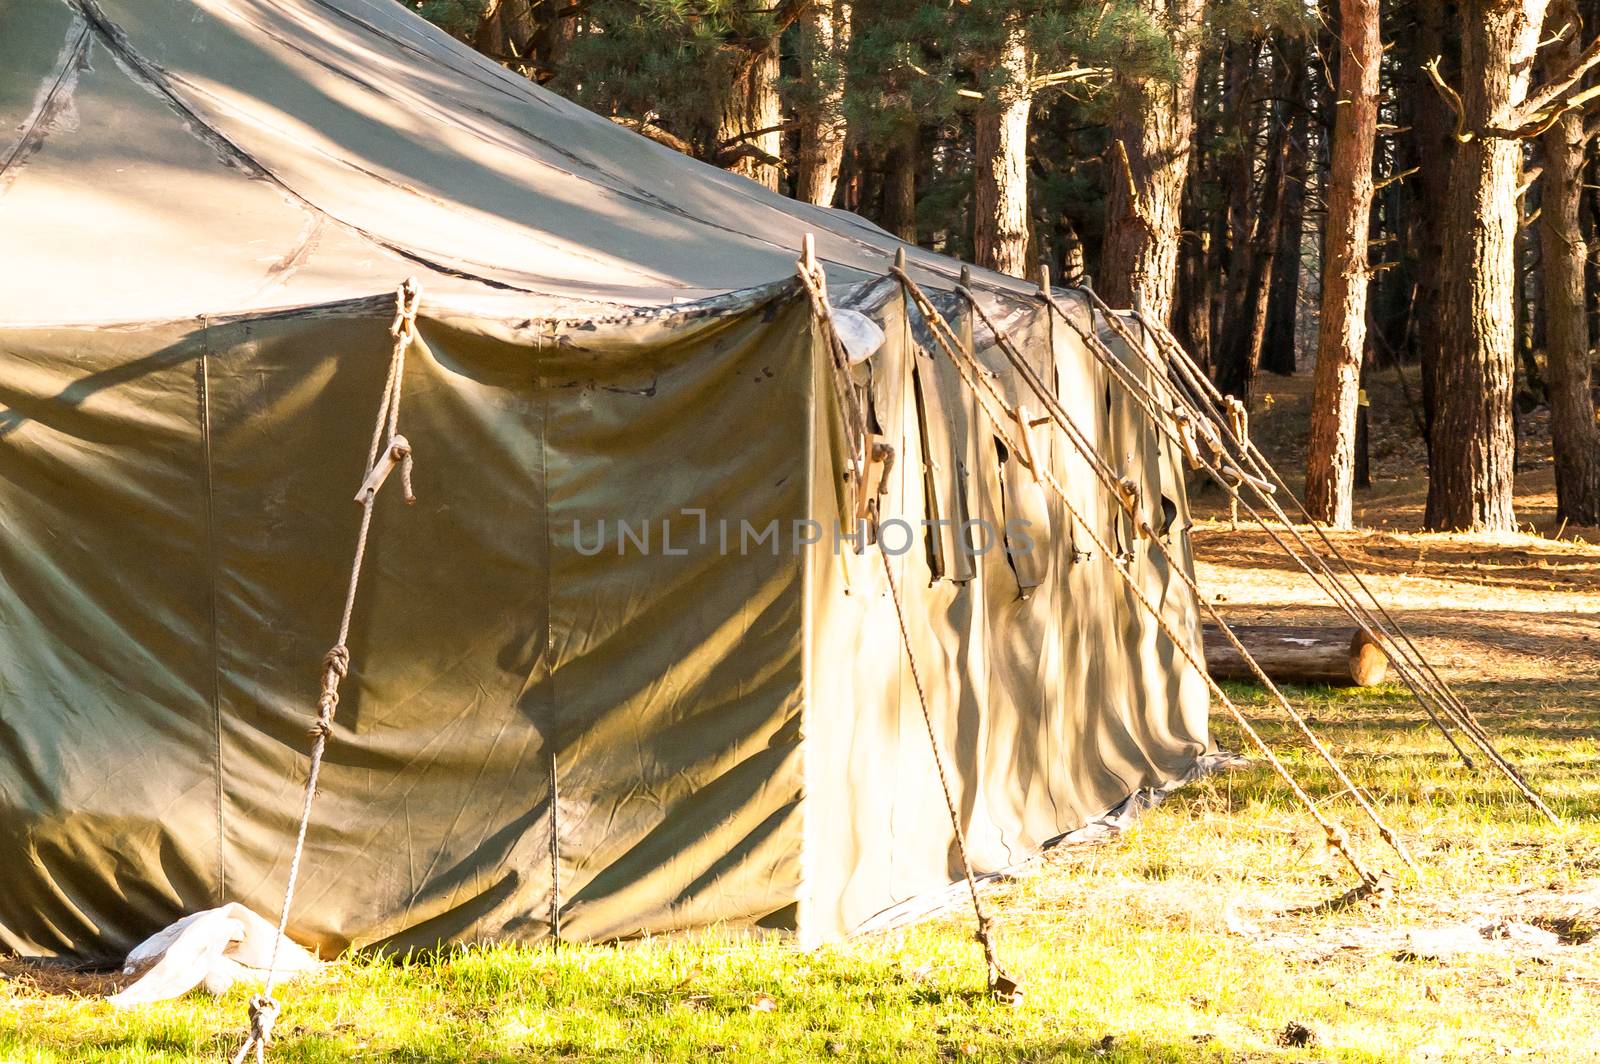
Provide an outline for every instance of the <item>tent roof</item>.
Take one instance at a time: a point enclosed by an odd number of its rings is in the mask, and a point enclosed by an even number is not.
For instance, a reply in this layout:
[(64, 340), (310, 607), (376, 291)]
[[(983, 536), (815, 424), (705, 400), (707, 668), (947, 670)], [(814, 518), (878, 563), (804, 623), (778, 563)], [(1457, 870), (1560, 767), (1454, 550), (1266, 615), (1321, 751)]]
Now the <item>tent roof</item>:
[[(416, 274), (432, 302), (494, 317), (595, 317), (626, 307), (662, 307), (774, 283), (790, 277), (803, 233), (813, 232), (833, 282), (845, 284), (882, 274), (900, 241), (852, 214), (802, 204), (654, 143), (498, 67), (390, 0), (37, 0), (0, 5), (0, 263), (0, 323), (18, 325), (135, 322), (251, 312), (370, 296)], [(958, 263), (912, 249), (912, 265), (936, 284), (953, 281)], [(985, 274), (983, 284), (1024, 293), (1021, 283)]]

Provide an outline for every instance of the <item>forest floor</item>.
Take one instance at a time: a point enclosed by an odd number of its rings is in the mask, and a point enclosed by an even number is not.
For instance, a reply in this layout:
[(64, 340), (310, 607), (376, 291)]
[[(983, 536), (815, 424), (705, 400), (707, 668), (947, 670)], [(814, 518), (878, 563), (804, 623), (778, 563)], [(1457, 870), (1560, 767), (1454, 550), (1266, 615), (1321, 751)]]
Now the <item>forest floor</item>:
[[(1376, 527), (1338, 539), (1513, 758), (1566, 818), (1560, 827), (1544, 822), (1489, 773), (1465, 771), (1402, 688), (1290, 690), (1412, 848), (1420, 866), (1384, 905), (1325, 906), (1354, 883), (1307, 817), (1259, 760), (1183, 788), (1110, 843), (1057, 849), (988, 891), (1005, 960), (1026, 981), (1026, 1001), (1011, 1009), (984, 1000), (982, 962), (962, 913), (811, 952), (710, 934), (614, 946), (470, 950), (431, 962), (350, 959), (282, 992), (286, 1007), (273, 1057), (281, 1061), (761, 1060), (790, 1061), (1600, 1060), (1600, 545), (1600, 532), (1551, 528), (1549, 476), (1537, 418), (1531, 418), (1520, 509), (1540, 533), (1491, 538), (1419, 534), (1423, 462), (1401, 398), (1375, 384), (1374, 488), (1363, 495), (1363, 518)], [(0, 985), (0, 1062), (218, 1060), (244, 1034), (246, 991), (118, 1013), (93, 996), (115, 979), (57, 975), (13, 965)], [(1199, 495), (1196, 540), (1202, 583), (1234, 620), (1335, 619), (1257, 533), (1231, 531), (1214, 495)], [(1362, 853), (1376, 864), (1387, 854), (1256, 691), (1233, 689), (1324, 809), (1350, 824)], [(1297, 468), (1307, 381), (1269, 379), (1257, 430), (1288, 471)], [(1213, 719), (1221, 746), (1251, 752), (1220, 710)]]

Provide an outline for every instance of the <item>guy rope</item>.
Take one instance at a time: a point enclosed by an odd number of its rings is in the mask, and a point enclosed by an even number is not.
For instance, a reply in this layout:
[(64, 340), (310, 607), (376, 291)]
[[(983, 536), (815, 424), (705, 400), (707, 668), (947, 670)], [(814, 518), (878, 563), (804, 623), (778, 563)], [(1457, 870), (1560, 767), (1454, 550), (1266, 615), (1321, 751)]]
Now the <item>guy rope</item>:
[(407, 279), (396, 292), (395, 314), (390, 329), (394, 344), (361, 485), (354, 499), (361, 508), (361, 517), (337, 638), (323, 658), (317, 714), (308, 732), (312, 742), (302, 807), (264, 987), (249, 1003), (250, 1032), (246, 1041), (232, 1058), (232, 1064), (243, 1064), (252, 1051), (258, 1064), (262, 1064), (282, 1005), (274, 997), (279, 948), (286, 931), (314, 803), (319, 775), (339, 700), (339, 687), (350, 668), (350, 653), (347, 645), (377, 494), (394, 469), (400, 469), (403, 494), (407, 505), (415, 503), (411, 480), (412, 452), (408, 440), (397, 431), (406, 353), (419, 339), (416, 320), (421, 291), (414, 279)]
[[(1369, 869), (1356, 854), (1351, 839), (1342, 826), (1326, 817), (1244, 715), (1210, 675), (1189, 644), (1131, 575), (1128, 559), (1111, 550), (1099, 532), (1086, 519), (1052, 472), (1042, 464), (1032, 471), (1056, 495), (1077, 526), (1081, 527), (1101, 554), (1111, 560), (1115, 572), (1140, 606), (1152, 617), (1173, 646), (1201, 678), (1323, 831), (1330, 847), (1345, 859), (1362, 883), (1358, 893), (1366, 895), (1385, 891), (1386, 879)], [(1028, 453), (1008, 426), (1024, 432), (1027, 423), (1021, 412), (1011, 407), (972, 356), (961, 349), (960, 341), (940, 313), (898, 262), (890, 272), (897, 277), (929, 325), (934, 336), (990, 422), (990, 428), (1011, 453), (1021, 455)], [(1127, 500), (1126, 485), (1113, 474), (1107, 482), (1105, 466), (1094, 447), (1085, 447), (1069, 428), (1070, 419), (1054, 418), (1115, 496)], [(1159, 537), (1135, 509), (1133, 518), (1138, 535), (1160, 547)], [(1390, 831), (1386, 837), (1410, 865), (1409, 856)]]
[[(1228, 455), (1225, 442), (1218, 435), (1213, 458), (1208, 458), (1196, 448), (1184, 447), (1192, 468), (1207, 472), (1230, 497), (1230, 509), (1235, 515), (1241, 504), (1279, 549), (1291, 558), (1335, 604), (1339, 605), (1374, 643), (1383, 648), (1383, 636), (1373, 630), (1372, 619), (1357, 603), (1346, 602), (1348, 591), (1294, 527), (1285, 520), (1287, 531), (1306, 550), (1304, 555), (1280, 535), (1239, 491), (1239, 486), (1248, 483), (1256, 495), (1277, 512), (1282, 512), (1274, 497), (1277, 489), (1271, 482), (1241, 471)], [(1140, 380), (1089, 328), (1079, 325), (1049, 293), (1045, 295), (1046, 304), (1081, 337), (1100, 363), (1110, 369), (1131, 396), (1142, 406), (1151, 422), (1181, 445), (1186, 442), (1180, 434), (1183, 426), (1202, 425), (1214, 435), (1216, 423), (1192, 404), (1165, 376), (1164, 367), (1151, 363), (1147, 352), (1139, 349), (1152, 373), (1150, 385)], [(1410, 667), (1409, 658), (1390, 656), (1395, 669), (1448, 742), (1470, 769), (1473, 764), (1439, 715), (1440, 706)], [(1100, 311), (1125, 343), (1138, 343), (1107, 310)], [(1242, 423), (1229, 420), (1229, 427), (1237, 441)], [(1159, 381), (1169, 399), (1164, 403), (1154, 392)], [(1169, 421), (1180, 427), (1175, 431)], [(1446, 707), (1445, 714), (1454, 718)]]
[[(942, 754), (927, 693), (912, 645), (906, 612), (889, 553), (879, 537), (877, 546), (897, 621), (900, 638), (926, 730), (965, 881), (971, 899), (976, 926), (975, 937), (984, 951), (989, 992), (998, 1000), (1013, 1005), (1022, 999), (1021, 984), (1000, 965), (991, 922), (981, 898), (966, 844), (966, 838)], [(852, 426), (858, 426), (864, 439), (866, 416), (849, 375), (849, 361), (837, 331), (827, 293), (825, 276), (815, 257), (811, 234), (806, 235), (797, 273), (811, 300), (813, 313), (827, 337), (836, 393), (847, 428), (847, 439), (851, 439)], [(865, 480), (854, 476), (859, 493), (869, 490)], [(852, 440), (852, 463), (857, 452)]]
[[(1164, 541), (1151, 530), (1138, 511), (1137, 488), (1117, 476), (1082, 430), (1006, 335), (996, 327), (968, 287), (958, 289), (996, 337), (1001, 349), (1026, 384), (1041, 401), (1077, 451), (1082, 454), (1145, 537), (1169, 565), (1247, 663), (1248, 667), (1305, 737), (1359, 807), (1375, 825), (1382, 837), (1409, 867), (1415, 872), (1415, 865), (1405, 845), (1374, 808), (1311, 728), (1236, 636), (1184, 566), (1176, 562)], [(919, 307), (927, 302), (918, 291)], [(1159, 422), (1159, 415), (1147, 409), (1147, 413)]]
[[(1149, 336), (1153, 336), (1168, 358), (1162, 365), (1092, 290), (1085, 290), (1085, 297), (1123, 341), (1150, 368), (1153, 381), (1161, 381), (1170, 400), (1165, 407), (1089, 329), (1085, 329), (1047, 292), (1042, 294), (1049, 307), (1083, 338), (1092, 352), (1142, 403), (1153, 421), (1171, 436), (1170, 420), (1194, 420), (1225, 427), (1233, 451), (1256, 475), (1225, 479), (1215, 468), (1205, 467), (1234, 502), (1242, 505), (1282, 551), (1289, 555), (1389, 658), (1397, 673), (1469, 768), (1474, 766), (1439, 716), (1441, 712), (1459, 727), (1530, 805), (1556, 824), (1560, 819), (1498, 750), (1484, 727), (1443, 679), (1325, 531), (1310, 514), (1228, 410), (1225, 399), (1168, 330), (1134, 314)], [(1277, 500), (1278, 489), (1291, 500), (1308, 526), (1371, 604), (1371, 610), (1348, 586), (1317, 549), (1310, 544)], [(1293, 549), (1239, 491), (1246, 484), (1300, 548)]]
[[(1410, 655), (1452, 717), (1497, 769), (1510, 780), (1523, 798), (1553, 823), (1560, 823), (1559, 818), (1525, 780), (1520, 773), (1494, 746), (1488, 734), (1471, 710), (1416, 647), (1410, 636), (1375, 595), (1357, 570), (1319, 524), (1312, 518), (1301, 500), (1289, 493), (1295, 507), (1326, 548), (1375, 608), (1382, 621), (1373, 618), (1376, 626), (1389, 625), (1384, 634), (1393, 633), (1389, 644), (1379, 643), (1391, 651), (1391, 662), (1395, 654)], [(1214, 385), (1199, 372), (1192, 360), (1167, 330), (1152, 325), (1140, 314), (1137, 318), (1167, 352), (1175, 369), (1199, 379), (1196, 393), (1210, 402), (1217, 393)], [(1278, 484), (1283, 485), (1282, 478), (1253, 442), (1247, 438), (1236, 442), (1247, 460)], [(1298, 531), (1281, 511), (1277, 517), (1298, 537)], [(1360, 605), (1359, 601), (1346, 589), (1351, 599)]]

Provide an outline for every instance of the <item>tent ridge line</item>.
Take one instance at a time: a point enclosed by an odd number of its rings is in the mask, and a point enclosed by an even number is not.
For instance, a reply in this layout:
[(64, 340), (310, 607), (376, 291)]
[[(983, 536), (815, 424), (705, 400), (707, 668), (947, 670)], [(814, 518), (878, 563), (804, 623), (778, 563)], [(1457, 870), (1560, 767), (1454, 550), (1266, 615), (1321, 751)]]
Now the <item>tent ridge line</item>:
[[(309, 0), (312, 4), (347, 22), (353, 23), (373, 35), (420, 58), (431, 60), (436, 59), (425, 51), (339, 7), (324, 0)], [(446, 64), (449, 71), (520, 102), (537, 102), (546, 107), (551, 105), (533, 94), (518, 95), (505, 85), (496, 85), (476, 76), (469, 70)], [(498, 64), (494, 64), (495, 69), (504, 70)], [(455, 39), (444, 35), (453, 44)]]
[(541, 295), (539, 291), (481, 275), (437, 261), (386, 239), (338, 216), (308, 198), (194, 110), (172, 86), (162, 69), (134, 48), (124, 32), (105, 15), (95, 0), (74, 0), (90, 26), (116, 57), (125, 62), (145, 85), (161, 95), (178, 114), (194, 124), (197, 134), (223, 156), (225, 162), (230, 158), (253, 176), (269, 182), (306, 208), (349, 230), (364, 239), (407, 260), (440, 274), (474, 282), (491, 288)]
[[(615, 185), (605, 183), (613, 177), (571, 149), (483, 108), (461, 101), (460, 105), (467, 111), (552, 151), (587, 171), (592, 177), (540, 160), (544, 165), (581, 180), (602, 179), (596, 182), (608, 190), (646, 206), (652, 206), (697, 222), (753, 239), (759, 239), (701, 218), (631, 182), (625, 182)], [(259, 32), (314, 64), (374, 94), (384, 95), (384, 90), (350, 70), (324, 60), (286, 37), (259, 23), (251, 23)], [(470, 133), (479, 139), (487, 141), (483, 134), (452, 119), (433, 107), (434, 115)], [(402, 47), (403, 43), (374, 29), (379, 36)], [(417, 52), (426, 59), (428, 54)]]
[(48, 135), (45, 125), (60, 94), (70, 81), (73, 70), (84, 61), (92, 38), (91, 26), (75, 17), (74, 24), (82, 24), (75, 42), (69, 37), (65, 45), (53, 84), (26, 120), (20, 138), (10, 154), (0, 165), (0, 189), (4, 188), (21, 170), (21, 165), (38, 147)]
[[(795, 250), (771, 241), (703, 218), (658, 197), (641, 187), (630, 183), (616, 192), (703, 225), (768, 245), (783, 251)], [(345, 21), (353, 23), (369, 33), (413, 54), (436, 63), (437, 58), (326, 0), (309, 0), (316, 6)], [(512, 99), (551, 108), (551, 104), (535, 91), (512, 92), (507, 86), (492, 84), (451, 64), (442, 64), (450, 70)], [(469, 107), (472, 111), (547, 146), (589, 169), (598, 170), (581, 156), (479, 108)], [(838, 221), (851, 228), (883, 231), (850, 212), (836, 212), (829, 208), (818, 208), (817, 213), (825, 214), (827, 222)], [(881, 250), (863, 238), (830, 226), (826, 230), (865, 252), (876, 255)], [(955, 275), (920, 262), (918, 266), (947, 279)], [(1009, 289), (984, 280), (983, 286), (991, 291), (1012, 294)], [(727, 177), (734, 176), (707, 164), (712, 174)], [(777, 212), (773, 204), (761, 202), (760, 206)], [(442, 35), (453, 47), (458, 43), (447, 35)], [(841, 266), (846, 265), (821, 258), (823, 262)], [(504, 71), (498, 64), (493, 64), (496, 71)], [(797, 206), (808, 206), (798, 201), (794, 201)]]
[[(97, 0), (77, 0), (86, 17), (116, 52), (137, 69), (138, 73), (199, 128), (214, 147), (233, 155), (314, 212), (403, 257), (442, 273), (509, 291), (538, 292), (437, 261), (406, 248), (335, 215), (302, 194), (260, 160), (196, 112), (172, 86), (174, 81), (204, 95), (204, 89), (163, 68), (138, 52), (124, 34), (98, 8)], [(620, 197), (705, 227), (786, 252), (792, 250), (784, 244), (697, 215), (629, 182), (620, 186), (596, 182)], [(572, 151), (479, 109), (469, 109), (506, 128), (511, 129), (600, 176), (604, 173)], [(317, 65), (375, 94), (382, 90), (349, 71), (337, 69), (257, 23), (260, 32)], [(442, 206), (419, 191), (352, 162), (318, 151), (320, 155), (370, 178)], [(864, 251), (874, 253), (879, 250), (859, 238), (829, 230)], [(547, 167), (581, 180), (593, 179), (540, 159)], [(494, 264), (469, 262), (471, 266), (492, 269)], [(672, 278), (653, 277), (658, 282), (672, 286)], [(777, 210), (770, 204), (760, 204), (770, 210)], [(924, 264), (932, 273), (942, 272)], [(850, 269), (842, 261), (832, 263)]]
[[(330, 161), (389, 187), (417, 197), (427, 203), (451, 213), (460, 214), (466, 213), (445, 200), (387, 176), (375, 170), (306, 143), (300, 146)], [(374, 94), (381, 95), (382, 89), (350, 72), (335, 67), (264, 27), (255, 26), (262, 34), (304, 57), (308, 61), (345, 79)], [(369, 239), (382, 243), (402, 254), (407, 253), (397, 246), (390, 245), (375, 234), (363, 230), (352, 223), (344, 222), (290, 187), (284, 180), (266, 169), (265, 164), (253, 156), (249, 159), (275, 181), (291, 192), (321, 217), (346, 225)], [(167, 79), (199, 95), (209, 97), (219, 107), (226, 109), (226, 104), (204, 88), (177, 74), (167, 72)], [(626, 190), (605, 186), (607, 190), (646, 206), (663, 206), (637, 194), (633, 194)], [(461, 273), (457, 275), (487, 284), (503, 284), (507, 287), (515, 287), (506, 282), (499, 282), (479, 274)], [(527, 132), (527, 135), (536, 142), (553, 148), (565, 156), (581, 162), (576, 156)], [(541, 160), (534, 160), (568, 176), (584, 180), (583, 175)], [(600, 266), (608, 265), (604, 260), (569, 249), (569, 253), (589, 260)], [(653, 280), (669, 287), (678, 283), (666, 276), (646, 274)], [(493, 269), (494, 265), (463, 258), (462, 262), (478, 268)], [(251, 119), (257, 124), (282, 137), (286, 134), (256, 119)], [(442, 268), (419, 256), (416, 261), (435, 269)], [(677, 208), (671, 208), (673, 213), (693, 218), (688, 212)], [(225, 137), (216, 127), (208, 124), (207, 128)]]
[[(537, 324), (562, 330), (599, 325), (620, 325), (638, 322), (667, 323), (739, 313), (795, 290), (796, 282), (789, 278), (761, 285), (724, 290), (686, 304), (634, 304), (594, 300), (595, 314), (567, 314), (544, 317), (483, 313), (463, 303), (451, 304), (446, 297), (431, 300), (428, 317), (435, 320), (455, 316), (527, 329)], [(102, 322), (86, 321), (0, 321), (0, 331), (86, 331), (131, 332), (204, 323), (208, 326), (305, 318), (335, 317), (348, 312), (387, 311), (393, 296), (377, 294), (316, 302), (224, 313), (205, 311), (186, 316)], [(858, 284), (862, 287), (877, 282), (873, 279)]]
[[(90, 28), (116, 56), (132, 68), (134, 74), (196, 128), (196, 133), (226, 160), (231, 159), (253, 175), (276, 186), (297, 203), (370, 242), (406, 260), (441, 274), (502, 290), (542, 296), (547, 293), (448, 264), (398, 244), (337, 215), (306, 197), (272, 169), (203, 117), (174, 88), (173, 81), (178, 79), (137, 50), (125, 32), (104, 13), (97, 0), (72, 0)], [(647, 196), (618, 189), (618, 194), (678, 217), (786, 252), (793, 250), (776, 241), (753, 235), (664, 205)], [(951, 284), (959, 279), (952, 271), (932, 262), (917, 262), (915, 266)], [(863, 239), (829, 227), (829, 233), (862, 250), (875, 253), (881, 251)], [(1023, 295), (985, 278), (978, 283), (993, 295), (1026, 299)], [(394, 185), (386, 178), (346, 162), (347, 166), (370, 177)], [(846, 263), (818, 257), (827, 264), (867, 273)], [(775, 205), (757, 198), (756, 205), (777, 213)], [(710, 168), (712, 175), (733, 176)], [(470, 264), (492, 269), (492, 264)]]

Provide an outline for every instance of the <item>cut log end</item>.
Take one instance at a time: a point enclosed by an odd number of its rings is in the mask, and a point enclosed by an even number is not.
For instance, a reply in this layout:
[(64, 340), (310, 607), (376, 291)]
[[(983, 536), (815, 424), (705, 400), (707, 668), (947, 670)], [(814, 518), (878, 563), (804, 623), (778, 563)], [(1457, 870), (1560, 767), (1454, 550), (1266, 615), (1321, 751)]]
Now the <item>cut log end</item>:
[[(1305, 626), (1233, 626), (1232, 632), (1273, 682), (1318, 683), (1348, 687), (1370, 687), (1382, 683), (1387, 676), (1388, 657), (1371, 637), (1358, 628), (1329, 628)], [(1258, 677), (1220, 627), (1207, 625), (1203, 631), (1206, 666), (1214, 679), (1257, 681)]]

